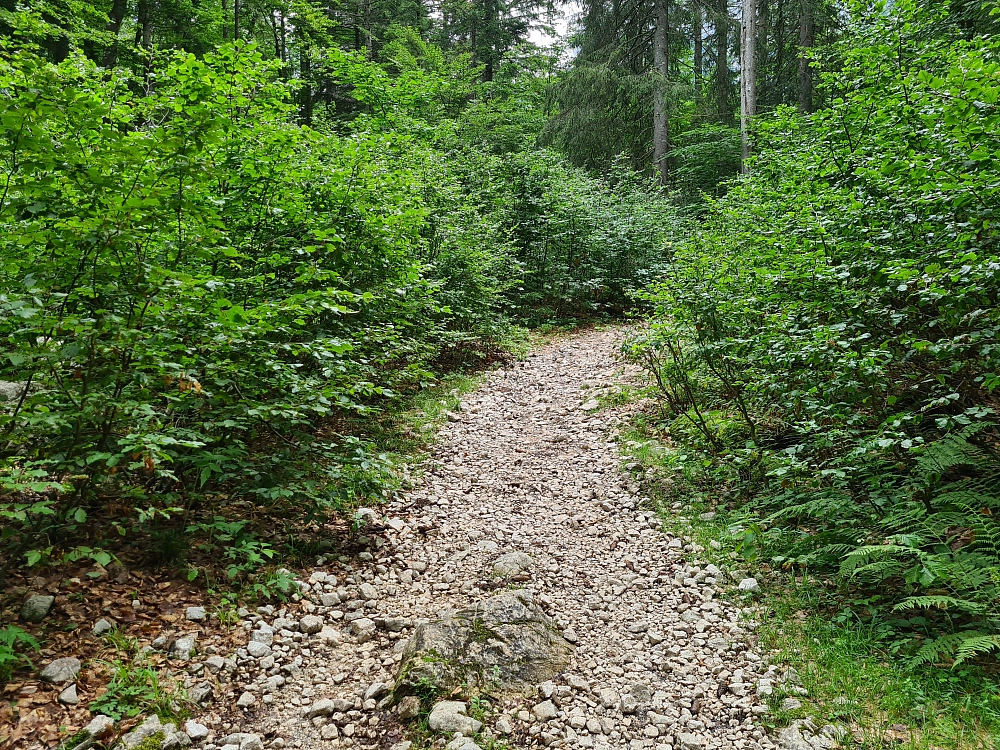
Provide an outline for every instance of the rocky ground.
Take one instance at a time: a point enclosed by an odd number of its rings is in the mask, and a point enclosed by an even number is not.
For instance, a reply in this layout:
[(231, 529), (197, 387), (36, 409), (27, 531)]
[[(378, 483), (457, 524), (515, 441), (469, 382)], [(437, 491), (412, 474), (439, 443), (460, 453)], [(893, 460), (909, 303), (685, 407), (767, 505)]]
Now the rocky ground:
[[(782, 672), (754, 650), (739, 606), (719, 597), (724, 588), (753, 589), (755, 582), (697, 561), (698, 547), (662, 532), (659, 519), (638, 485), (619, 469), (620, 457), (611, 435), (621, 416), (600, 406), (594, 396), (630, 377), (616, 357), (621, 330), (597, 330), (549, 344), (518, 365), (491, 374), (446, 426), (422, 477), (396, 502), (368, 516), (370, 549), (353, 558), (322, 559), (303, 587), (303, 600), (286, 610), (262, 609), (242, 621), (250, 641), (230, 659), (217, 655), (194, 665), (191, 689), (201, 701), (217, 698), (185, 733), (167, 727), (168, 745), (201, 744), (208, 750), (375, 748), (406, 749), (410, 741), (446, 743), (450, 749), (504, 742), (510, 747), (653, 748), (657, 750), (768, 749), (776, 745), (754, 721), (767, 710), (764, 699), (782, 680), (785, 693), (795, 693), (796, 675)], [(419, 624), (445, 617), (506, 590), (546, 612), (574, 647), (561, 674), (490, 701), (436, 706), (427, 724), (414, 699), (394, 703), (389, 692), (398, 675), (406, 644)], [(807, 748), (833, 747), (834, 728), (806, 728)], [(154, 722), (125, 743), (131, 745), (158, 728)]]

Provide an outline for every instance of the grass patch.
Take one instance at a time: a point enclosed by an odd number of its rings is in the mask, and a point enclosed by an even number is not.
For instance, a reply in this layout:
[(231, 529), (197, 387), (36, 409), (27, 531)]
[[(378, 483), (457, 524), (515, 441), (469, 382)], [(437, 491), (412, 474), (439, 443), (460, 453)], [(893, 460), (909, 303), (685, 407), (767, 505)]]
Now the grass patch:
[[(915, 667), (893, 651), (892, 621), (852, 598), (842, 582), (797, 568), (785, 569), (763, 556), (759, 543), (762, 531), (740, 507), (722, 502), (735, 482), (735, 470), (697, 449), (680, 431), (662, 424), (653, 414), (638, 415), (619, 437), (626, 469), (653, 501), (665, 529), (692, 545), (686, 554), (691, 562), (703, 565), (712, 562), (729, 572), (736, 571), (757, 578), (763, 590), (752, 602), (733, 589), (724, 595), (751, 609), (760, 648), (769, 653), (775, 664), (796, 669), (809, 696), (785, 694), (777, 684), (769, 702), (771, 714), (758, 718), (761, 724), (775, 730), (796, 719), (811, 718), (818, 727), (832, 722), (850, 730), (843, 745), (876, 749), (931, 750), (938, 747), (965, 750), (1000, 747), (1000, 698), (996, 674), (980, 666), (965, 664), (953, 668), (937, 665)], [(608, 396), (609, 405), (624, 403), (642, 395), (642, 391), (624, 391)], [(788, 712), (780, 707), (787, 696), (800, 699), (802, 707)]]

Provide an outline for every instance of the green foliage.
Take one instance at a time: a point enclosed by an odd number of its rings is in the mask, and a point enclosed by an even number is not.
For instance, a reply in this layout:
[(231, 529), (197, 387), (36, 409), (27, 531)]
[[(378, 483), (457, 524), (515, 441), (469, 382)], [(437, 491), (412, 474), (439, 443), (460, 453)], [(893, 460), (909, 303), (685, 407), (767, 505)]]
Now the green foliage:
[(0, 629), (0, 680), (7, 681), (17, 667), (24, 665), (31, 666), (31, 661), (27, 655), (28, 651), (38, 651), (40, 647), (39, 643), (28, 633), (19, 627), (11, 625)]
[[(155, 713), (163, 719), (178, 718), (183, 715), (186, 697), (182, 687), (175, 682), (162, 678), (157, 668), (148, 662), (141, 652), (131, 651), (110, 662), (103, 662), (101, 666), (109, 672), (109, 680), (105, 691), (89, 704), (90, 712), (106, 714), (116, 721), (145, 714)], [(130, 647), (138, 644), (126, 643)]]
[(730, 183), (728, 196), (713, 203), (704, 224), (678, 250), (662, 281), (644, 295), (657, 309), (651, 326), (633, 340), (630, 352), (650, 369), (678, 435), (710, 464), (728, 466), (731, 499), (753, 513), (762, 530), (755, 543), (774, 565), (802, 566), (840, 576), (853, 613), (884, 624), (894, 649), (919, 661), (968, 660), (994, 652), (1000, 632), (1000, 499), (994, 395), (997, 383), (1000, 279), (996, 219), (1000, 166), (999, 45), (995, 37), (966, 37), (941, 13), (898, 3), (884, 13), (857, 12), (834, 55), (843, 68), (824, 77), (830, 107), (807, 117), (787, 108), (758, 123), (759, 153), (746, 177)]
[(89, 55), (71, 48), (60, 62), (21, 40), (0, 61), (0, 335), (0, 376), (19, 395), (0, 404), (0, 511), (4, 540), (16, 556), (36, 565), (68, 554), (107, 563), (103, 549), (73, 546), (94, 517), (115, 506), (113, 533), (148, 537), (147, 559), (157, 565), (183, 565), (191, 535), (224, 560), (228, 576), (267, 597), (288, 587), (280, 574), (255, 574), (277, 560), (277, 550), (252, 532), (242, 503), (249, 501), (266, 514), (309, 524), (378, 500), (395, 484), (390, 456), (359, 435), (355, 427), (431, 381), (442, 366), (478, 361), (498, 352), (511, 329), (511, 319), (589, 314), (626, 305), (626, 294), (649, 280), (675, 222), (672, 211), (623, 169), (602, 183), (532, 145), (545, 93), (538, 79), (553, 63), (551, 56), (525, 56), (523, 64), (498, 66), (487, 85), (465, 55), (446, 54), (410, 29), (389, 31), (379, 65), (364, 54), (326, 47), (315, 63), (351, 95), (358, 111), (349, 123), (316, 114), (315, 129), (295, 123), (298, 85), (251, 44), (237, 43), (198, 52), (158, 52), (140, 76), (96, 66)]

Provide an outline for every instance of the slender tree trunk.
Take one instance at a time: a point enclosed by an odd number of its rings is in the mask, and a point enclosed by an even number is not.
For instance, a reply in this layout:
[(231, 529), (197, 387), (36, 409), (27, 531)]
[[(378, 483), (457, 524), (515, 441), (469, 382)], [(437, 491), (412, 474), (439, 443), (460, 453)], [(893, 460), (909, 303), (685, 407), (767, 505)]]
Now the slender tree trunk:
[(304, 125), (311, 126), (313, 115), (313, 91), (310, 83), (311, 79), (311, 63), (307, 46), (303, 43), (299, 51), (300, 63), (300, 71), (304, 84), (302, 87), (302, 100), (301, 117)]
[(233, 38), (235, 42), (240, 39), (241, 4), (241, 0), (234, 0), (233, 13)]
[(809, 58), (804, 51), (811, 48), (815, 45), (815, 28), (813, 4), (813, 0), (801, 0), (799, 32), (798, 83), (798, 102), (800, 111), (804, 113), (811, 112), (813, 107), (813, 76)]
[(119, 48), (119, 43), (118, 36), (126, 13), (128, 9), (128, 4), (127, 0), (114, 0), (106, 29), (113, 36), (113, 40), (109, 46), (105, 51), (102, 61), (102, 66), (107, 69), (116, 67)]
[(741, 123), (743, 169), (745, 172), (745, 162), (749, 155), (751, 119), (756, 115), (756, 52), (757, 30), (757, 0), (743, 0), (742, 7), (741, 40)]
[(222, 20), (222, 37), (224, 42), (229, 40), (228, 7), (227, 0), (221, 0)]
[(728, 0), (718, 0), (717, 15), (715, 22), (716, 60), (716, 102), (718, 115), (721, 122), (728, 124), (732, 121), (729, 96), (730, 76), (728, 57)]
[(150, 0), (139, 0), (137, 8), (137, 22), (138, 22), (135, 41), (136, 45), (148, 50), (152, 48), (152, 22), (151, 15)]
[(669, 0), (654, 0), (655, 23), (654, 36), (654, 66), (655, 84), (653, 110), (653, 164), (659, 175), (660, 185), (666, 185), (668, 177), (668, 153), (670, 149), (670, 139), (667, 88), (669, 73)]
[(703, 32), (702, 9), (698, 1), (694, 0), (691, 5), (692, 21), (693, 51), (693, 80), (696, 99), (700, 99), (702, 92), (703, 84), (702, 80), (704, 67), (703, 64)]
[[(287, 66), (287, 48), (286, 37), (287, 31), (285, 14), (283, 10), (279, 12), (280, 32), (280, 54), (279, 56), (283, 67)], [(287, 76), (287, 71), (284, 72)]]

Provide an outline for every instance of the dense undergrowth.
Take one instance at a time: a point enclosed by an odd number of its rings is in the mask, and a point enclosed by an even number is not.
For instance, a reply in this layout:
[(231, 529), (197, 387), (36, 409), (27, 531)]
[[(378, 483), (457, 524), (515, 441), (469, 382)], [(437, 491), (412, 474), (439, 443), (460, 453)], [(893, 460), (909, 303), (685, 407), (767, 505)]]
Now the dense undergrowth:
[(0, 512), (5, 570), (89, 556), (105, 566), (125, 543), (159, 551), (153, 564), (175, 564), (196, 541), (212, 548), (232, 579), (277, 561), (275, 549), (256, 534), (254, 518), (302, 534), (381, 496), (395, 485), (391, 458), (373, 436), (384, 419), (436, 384), (443, 373), (487, 365), (508, 356), (521, 324), (619, 311), (662, 262), (677, 212), (625, 168), (600, 181), (533, 144), (544, 92), (540, 78), (501, 68), (487, 85), (466, 54), (446, 55), (412, 31), (396, 29), (375, 63), (362, 53), (325, 50), (325, 75), (349, 92), (350, 114), (299, 124), (294, 103), (298, 85), (249, 43), (228, 44), (199, 56), (181, 51), (157, 53), (144, 73), (104, 69), (80, 52), (56, 63), (24, 38), (6, 41), (0, 68), (0, 332), (0, 376), (9, 399), (0, 405)]
[(826, 53), (839, 64), (823, 78), (828, 107), (809, 116), (784, 109), (758, 123), (759, 154), (678, 251), (662, 280), (642, 296), (656, 307), (651, 323), (629, 344), (629, 352), (650, 371), (663, 411), (655, 431), (678, 447), (670, 462), (679, 476), (711, 484), (713, 500), (745, 515), (734, 530), (746, 555), (755, 555), (774, 570), (834, 576), (837, 594), (809, 604), (828, 618), (840, 613), (856, 630), (873, 634), (892, 660), (953, 666), (983, 661), (1000, 647), (1000, 468), (996, 406), (1000, 276), (996, 214), (1000, 185), (1000, 41), (993, 35), (973, 35), (948, 21), (947, 11), (899, 3), (883, 13), (856, 13), (841, 42)]

